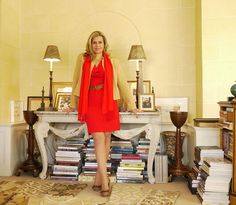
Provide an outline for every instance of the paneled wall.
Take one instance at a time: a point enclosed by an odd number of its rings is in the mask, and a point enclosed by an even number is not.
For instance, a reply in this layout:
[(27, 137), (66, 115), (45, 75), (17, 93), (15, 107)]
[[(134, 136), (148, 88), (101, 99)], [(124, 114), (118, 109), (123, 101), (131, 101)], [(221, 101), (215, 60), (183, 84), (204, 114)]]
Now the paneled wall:
[(26, 152), (27, 146), (26, 137), (25, 133), (26, 125), (25, 123), (19, 123), (15, 124), (4, 124), (0, 125), (0, 165), (1, 163), (0, 170), (0, 176), (9, 176), (13, 175), (16, 169), (17, 169), (21, 162), (23, 162), (26, 158)]
[(54, 44), (58, 46), (61, 55), (62, 61), (54, 64), (53, 81), (71, 81), (77, 54), (84, 51), (86, 42), (90, 33), (95, 30), (100, 30), (104, 32), (108, 39), (112, 56), (117, 57), (120, 61), (122, 67), (125, 71), (129, 80), (135, 80), (135, 74), (136, 64), (127, 60), (131, 45), (136, 44), (142, 44), (146, 53), (147, 61), (143, 63), (144, 79), (151, 80), (153, 86), (158, 97), (188, 97), (190, 104), (189, 108), (191, 117), (195, 115), (195, 56), (194, 18), (195, 6), (193, 0), (152, 0), (148, 1), (138, 0), (131, 0), (127, 1), (123, 0), (101, 0), (103, 1), (91, 0), (86, 1), (78, 0), (43, 0), (39, 1), (33, 0), (23, 0), (21, 4), (21, 41), (20, 64), (20, 81), (21, 97), (24, 101), (28, 95), (40, 95), (43, 85), (48, 93), (49, 81), (49, 64), (43, 61), (44, 53), (47, 45)]

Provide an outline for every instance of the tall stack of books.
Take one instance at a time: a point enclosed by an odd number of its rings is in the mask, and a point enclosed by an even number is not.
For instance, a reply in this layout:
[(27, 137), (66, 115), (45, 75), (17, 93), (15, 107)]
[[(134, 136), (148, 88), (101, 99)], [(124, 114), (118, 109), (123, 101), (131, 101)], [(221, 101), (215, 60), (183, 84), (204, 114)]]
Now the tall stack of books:
[[(97, 164), (94, 145), (94, 140), (91, 138), (87, 144), (87, 147), (84, 148), (85, 158), (85, 162), (83, 168), (83, 175), (86, 176), (95, 176), (96, 174), (97, 168)], [(109, 176), (111, 173), (111, 162), (107, 162), (107, 172)]]
[(231, 162), (225, 159), (211, 158), (204, 158), (203, 163), (200, 167), (200, 172), (201, 180), (197, 189), (198, 194), (199, 198), (202, 202), (202, 204), (222, 204), (226, 205), (230, 203), (228, 194), (229, 194), (230, 183), (232, 176), (232, 166)]
[(122, 154), (122, 158), (120, 162), (120, 164), (117, 169), (116, 178), (117, 183), (143, 183), (143, 173), (142, 175), (145, 166), (145, 162), (143, 162), (139, 154)]
[(187, 178), (188, 186), (192, 194), (196, 194), (198, 185), (199, 184), (201, 179), (200, 174), (200, 165), (204, 164), (203, 163), (204, 158), (208, 157), (209, 158), (218, 158), (223, 160), (224, 156), (224, 154), (222, 150), (217, 146), (196, 146), (194, 150), (195, 159), (194, 161), (194, 165), (190, 173), (188, 173)]
[[(136, 154), (139, 154), (141, 158), (145, 163), (147, 166), (147, 162), (149, 150), (150, 144), (150, 140), (146, 138), (143, 136), (141, 136), (138, 142), (138, 144), (136, 148), (137, 151)], [(148, 180), (147, 167), (146, 165), (145, 168), (143, 172), (144, 180)], [(155, 154), (157, 155), (161, 153), (160, 147), (160, 141), (157, 145), (156, 153)]]
[(59, 146), (56, 152), (56, 161), (54, 167), (53, 165), (53, 170), (51, 175), (50, 178), (56, 180), (62, 180), (77, 181), (78, 177), (82, 170), (82, 162), (81, 158), (83, 146), (81, 145), (70, 145), (67, 144)]
[(110, 155), (112, 166), (112, 172), (115, 173), (116, 173), (118, 167), (122, 157), (122, 154), (128, 154), (132, 155), (135, 151), (132, 144), (130, 140), (126, 140), (115, 138), (117, 137), (112, 137), (111, 146), (111, 150)]
[(84, 158), (85, 160), (83, 168), (83, 175), (88, 176), (94, 176), (96, 173), (97, 168), (96, 159), (94, 144), (94, 142), (93, 138), (90, 138), (88, 142), (86, 147), (83, 149), (85, 157)]

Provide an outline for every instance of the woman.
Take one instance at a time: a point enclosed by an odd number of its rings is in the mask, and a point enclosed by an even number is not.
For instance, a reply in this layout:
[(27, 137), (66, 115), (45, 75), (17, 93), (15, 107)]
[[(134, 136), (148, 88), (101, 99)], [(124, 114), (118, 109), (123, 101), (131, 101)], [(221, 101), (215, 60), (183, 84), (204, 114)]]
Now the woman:
[(110, 150), (110, 146), (111, 132), (120, 129), (119, 109), (116, 101), (122, 97), (126, 105), (128, 111), (135, 113), (137, 112), (136, 106), (128, 86), (127, 81), (119, 65), (118, 61), (109, 57), (107, 53), (108, 44), (106, 38), (102, 32), (98, 31), (95, 31), (89, 36), (86, 47), (86, 52), (78, 56), (76, 67), (74, 73), (72, 88), (72, 104), (78, 104), (78, 120), (87, 124), (88, 131), (92, 136), (94, 140), (96, 158), (98, 165), (95, 181), (93, 187), (92, 187), (94, 191), (101, 191), (101, 196), (105, 197), (110, 196), (111, 192), (106, 166)]

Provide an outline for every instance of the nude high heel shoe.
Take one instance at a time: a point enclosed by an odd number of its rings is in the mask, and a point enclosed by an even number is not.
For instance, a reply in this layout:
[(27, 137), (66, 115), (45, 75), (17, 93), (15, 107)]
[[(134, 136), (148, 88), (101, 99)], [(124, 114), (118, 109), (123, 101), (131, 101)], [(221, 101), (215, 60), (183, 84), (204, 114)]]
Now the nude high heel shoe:
[(92, 187), (93, 191), (101, 191), (101, 187), (103, 186), (100, 185), (93, 185)]
[(100, 194), (101, 194), (102, 197), (109, 197), (110, 196), (112, 191), (112, 187), (110, 183), (110, 179), (108, 177), (108, 190), (101, 190)]

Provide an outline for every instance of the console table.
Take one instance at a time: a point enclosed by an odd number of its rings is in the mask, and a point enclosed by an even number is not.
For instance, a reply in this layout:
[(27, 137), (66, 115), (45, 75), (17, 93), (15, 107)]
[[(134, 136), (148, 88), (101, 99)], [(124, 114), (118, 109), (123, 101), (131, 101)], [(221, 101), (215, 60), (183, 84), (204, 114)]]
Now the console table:
[[(84, 126), (77, 120), (77, 112), (69, 112), (71, 113), (48, 111), (35, 111), (35, 113), (38, 117), (38, 122), (34, 125), (35, 131), (35, 135), (41, 155), (42, 161), (42, 171), (39, 175), (40, 179), (45, 179), (47, 176), (48, 161), (46, 149), (45, 144), (45, 138), (47, 138), (49, 130), (54, 131), (58, 129), (52, 127), (51, 124), (59, 123), (63, 123), (67, 124), (70, 123), (74, 123), (78, 127)], [(160, 137), (160, 112), (142, 112), (134, 114), (127, 112), (120, 112), (120, 116), (121, 128), (126, 127), (127, 124), (130, 127), (139, 127), (142, 125), (146, 125), (150, 127), (149, 131), (150, 133), (145, 137), (150, 139), (150, 146), (148, 156), (147, 170), (148, 174), (148, 179), (150, 183), (154, 183), (155, 179), (153, 175), (153, 163), (155, 154)], [(122, 135), (118, 137), (123, 138)]]

